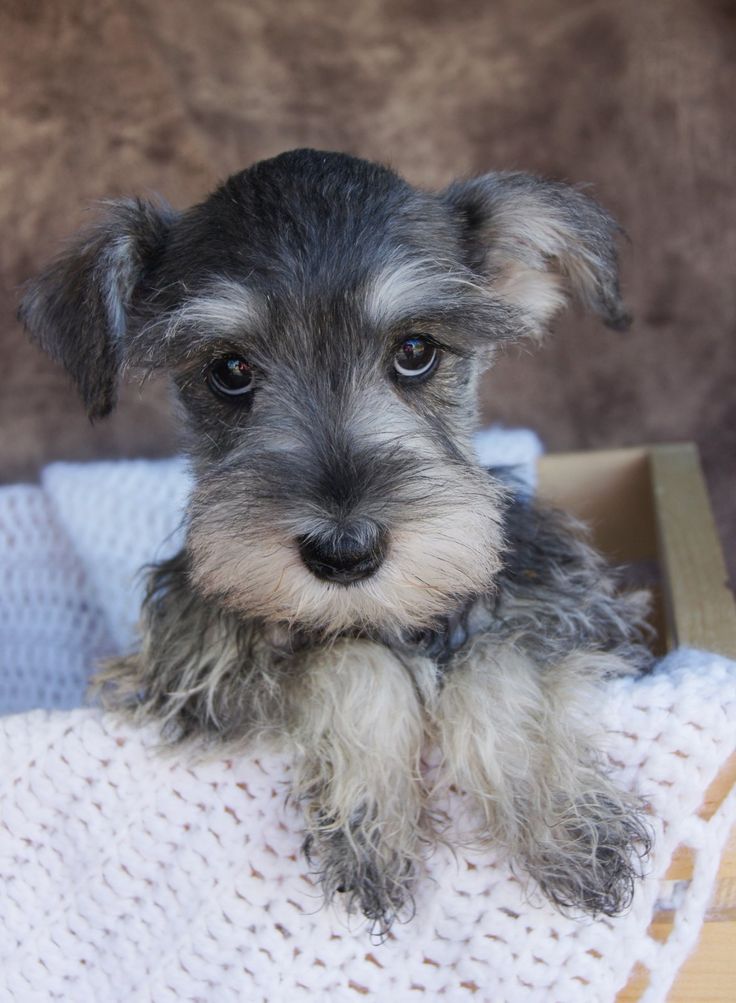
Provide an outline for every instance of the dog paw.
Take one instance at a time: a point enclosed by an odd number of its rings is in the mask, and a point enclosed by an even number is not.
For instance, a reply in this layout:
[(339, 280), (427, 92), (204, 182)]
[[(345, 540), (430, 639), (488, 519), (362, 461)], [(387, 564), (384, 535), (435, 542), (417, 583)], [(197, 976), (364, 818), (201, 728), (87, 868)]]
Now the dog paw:
[(637, 882), (642, 876), (644, 862), (651, 848), (652, 835), (644, 814), (644, 804), (633, 799), (619, 799), (603, 794), (591, 794), (570, 804), (559, 816), (525, 861), (525, 868), (537, 882), (547, 898), (563, 911), (577, 912), (582, 911), (591, 915), (617, 916), (626, 911), (631, 905)]
[(348, 913), (360, 912), (370, 921), (371, 933), (378, 940), (385, 939), (395, 921), (410, 919), (413, 913), (411, 886), (414, 868), (410, 860), (380, 844), (377, 840), (369, 841), (357, 830), (328, 829), (308, 834), (302, 849), (318, 876), (327, 903), (340, 895)]

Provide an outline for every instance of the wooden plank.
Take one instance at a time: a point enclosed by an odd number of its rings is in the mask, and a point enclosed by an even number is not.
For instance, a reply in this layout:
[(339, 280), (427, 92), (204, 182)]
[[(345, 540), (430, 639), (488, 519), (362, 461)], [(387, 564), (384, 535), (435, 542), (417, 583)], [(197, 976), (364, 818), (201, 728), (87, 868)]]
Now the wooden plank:
[(719, 877), (714, 894), (709, 904), (706, 919), (710, 921), (727, 921), (736, 922), (736, 877), (721, 877), (721, 871), (719, 871)]
[[(704, 819), (710, 818), (736, 783), (736, 754), (734, 754), (720, 771), (716, 778), (705, 793), (702, 805), (698, 813)], [(690, 880), (693, 869), (691, 851), (685, 847), (680, 847), (675, 853), (670, 867), (666, 876), (667, 880)], [(734, 833), (725, 849), (719, 872), (719, 881), (736, 877), (736, 833)]]
[(647, 969), (638, 962), (634, 968), (627, 984), (616, 996), (616, 1003), (638, 1003), (649, 984), (649, 974)]
[[(672, 644), (679, 644), (736, 655), (736, 609), (728, 586), (725, 567), (696, 451), (692, 445), (653, 447), (651, 452), (652, 486), (659, 540), (660, 558), (663, 569), (665, 607)], [(732, 833), (721, 862), (700, 945), (679, 976), (670, 1000), (712, 998), (698, 994), (710, 992), (707, 971), (713, 962), (711, 942), (718, 936), (709, 932), (715, 921), (733, 920), (736, 903), (736, 833)], [(709, 819), (736, 782), (736, 759), (734, 755), (705, 795), (700, 815)], [(677, 850), (667, 874), (668, 880), (688, 880), (692, 877), (693, 859), (690, 851), (684, 847)], [(731, 995), (722, 998), (736, 1002), (736, 968), (731, 968)], [(687, 997), (697, 986), (697, 994)]]
[(684, 964), (667, 999), (667, 1003), (736, 1003), (736, 922), (705, 923), (695, 951)]
[(696, 450), (692, 444), (653, 446), (650, 452), (653, 497), (661, 561), (664, 573), (666, 606), (669, 614), (669, 628), (675, 644), (715, 651), (736, 659), (736, 608), (733, 595), (728, 586), (727, 574)]
[[(634, 561), (657, 557), (661, 568), (668, 627), (667, 647), (681, 645), (716, 651), (736, 658), (736, 605), (728, 588), (725, 567), (695, 447), (683, 445), (556, 455), (545, 458), (540, 462), (540, 496), (591, 524), (595, 544), (613, 560)], [(697, 949), (683, 967), (667, 1003), (736, 1003), (736, 834), (732, 835), (721, 864), (717, 884)], [(705, 794), (701, 815), (709, 819), (736, 780), (736, 761), (734, 757)], [(627, 987), (617, 997), (618, 1003), (635, 1003), (649, 984), (647, 971), (638, 965)], [(692, 856), (684, 848), (676, 852), (667, 879), (688, 881), (692, 876)], [(652, 924), (651, 935), (663, 940), (670, 934), (671, 924), (664, 915)]]
[[(708, 923), (703, 928), (696, 950), (681, 968), (676, 982), (667, 997), (667, 1003), (736, 1003), (736, 922)], [(628, 984), (617, 996), (617, 1003), (636, 1003), (647, 987), (649, 980), (646, 970), (638, 966)], [(666, 939), (666, 931), (662, 931), (665, 935), (657, 939)]]
[(539, 495), (546, 502), (574, 515), (591, 529), (592, 543), (615, 564), (627, 565), (633, 573), (632, 586), (648, 588), (652, 596), (652, 605), (649, 620), (655, 632), (654, 651), (659, 655), (667, 652), (667, 630), (658, 577), (657, 537), (650, 477), (649, 452), (644, 446), (586, 453), (553, 454), (541, 459), (539, 465)]
[(595, 545), (613, 561), (633, 561), (655, 558), (657, 554), (657, 539), (651, 487), (648, 450), (642, 447), (551, 455), (540, 458), (539, 465), (539, 494), (545, 501), (574, 515), (590, 526)]
[[(691, 852), (688, 847), (681, 846), (676, 851), (666, 875), (666, 880), (691, 880), (693, 872), (693, 861)], [(719, 870), (718, 880), (719, 884), (723, 880), (736, 880), (736, 830), (731, 835), (724, 852)]]

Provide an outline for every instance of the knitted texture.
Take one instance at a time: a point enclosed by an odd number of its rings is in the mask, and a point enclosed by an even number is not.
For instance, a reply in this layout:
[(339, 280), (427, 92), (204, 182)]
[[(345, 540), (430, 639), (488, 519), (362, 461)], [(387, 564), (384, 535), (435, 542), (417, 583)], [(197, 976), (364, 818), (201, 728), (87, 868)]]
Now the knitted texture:
[[(611, 681), (596, 713), (601, 743), (622, 786), (642, 793), (651, 803), (655, 848), (629, 914), (614, 920), (560, 916), (522, 874), (515, 874), (502, 854), (438, 847), (428, 858), (416, 884), (416, 915), (381, 944), (372, 943), (365, 921), (345, 916), (339, 903), (323, 909), (316, 882), (300, 854), (302, 823), (298, 810), (286, 801), (289, 761), (262, 747), (228, 759), (197, 761), (186, 751), (162, 753), (155, 728), (134, 729), (97, 709), (37, 710), (0, 719), (0, 999), (78, 1003), (146, 1001), (352, 1001), (367, 995), (378, 1000), (480, 1000), (492, 1003), (600, 1003), (612, 1001), (638, 961), (651, 972), (644, 1003), (663, 1001), (682, 961), (697, 939), (725, 840), (736, 813), (734, 793), (707, 822), (696, 815), (704, 792), (736, 746), (736, 664), (715, 656), (681, 650), (661, 662), (653, 676)], [(0, 491), (2, 597), (0, 656), (5, 700), (9, 706), (73, 706), (95, 656), (131, 644), (140, 591), (136, 568), (175, 549), (189, 481), (179, 463), (51, 467), (40, 486)], [(672, 890), (663, 879), (675, 849), (682, 842), (693, 848), (694, 878)], [(675, 903), (674, 929), (664, 944), (646, 933), (663, 895)], [(456, 793), (446, 808), (453, 818), (462, 815), (462, 795)]]
[[(0, 859), (3, 887), (0, 909), (0, 998), (22, 1001), (55, 1000), (76, 1003), (188, 1000), (208, 1001), (354, 1001), (367, 993), (376, 1000), (486, 1000), (495, 1003), (594, 1003), (612, 1000), (637, 960), (651, 969), (647, 1003), (664, 1000), (673, 976), (697, 935), (735, 803), (731, 798), (708, 823), (695, 816), (703, 792), (734, 745), (736, 666), (723, 660), (680, 654), (647, 680), (612, 682), (598, 716), (608, 752), (623, 783), (650, 797), (657, 842), (647, 877), (626, 917), (596, 921), (563, 917), (515, 876), (500, 855), (435, 850), (417, 884), (416, 916), (380, 945), (372, 944), (364, 923), (344, 917), (339, 906), (321, 909), (319, 893), (300, 854), (300, 815), (284, 801), (289, 764), (265, 750), (233, 759), (194, 764), (188, 755), (160, 755), (155, 730), (132, 730), (95, 710), (29, 713), (0, 719), (1, 796)], [(694, 879), (683, 893), (670, 941), (660, 946), (646, 934), (673, 849), (683, 840), (693, 847), (697, 860)]]

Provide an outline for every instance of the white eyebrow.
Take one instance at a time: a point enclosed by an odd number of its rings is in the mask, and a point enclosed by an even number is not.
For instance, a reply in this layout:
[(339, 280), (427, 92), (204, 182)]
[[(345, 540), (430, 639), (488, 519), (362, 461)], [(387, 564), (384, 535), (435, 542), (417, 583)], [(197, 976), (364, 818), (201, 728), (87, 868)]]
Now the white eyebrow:
[(388, 325), (420, 311), (457, 305), (463, 292), (485, 293), (484, 289), (478, 285), (466, 274), (457, 270), (452, 270), (431, 259), (403, 259), (394, 264), (389, 263), (382, 268), (369, 284), (366, 293), (365, 303), (369, 318), (377, 325)]
[(171, 339), (182, 329), (195, 328), (205, 333), (227, 336), (233, 336), (264, 325), (266, 317), (265, 303), (259, 294), (241, 283), (227, 279), (219, 279), (212, 282), (205, 292), (187, 300), (167, 317), (163, 339)]

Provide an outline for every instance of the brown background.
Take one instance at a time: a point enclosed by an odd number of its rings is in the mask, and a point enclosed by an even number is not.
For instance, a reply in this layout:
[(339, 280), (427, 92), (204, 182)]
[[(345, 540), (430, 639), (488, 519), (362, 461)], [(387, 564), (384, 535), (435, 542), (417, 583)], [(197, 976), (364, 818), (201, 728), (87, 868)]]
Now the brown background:
[(305, 145), (344, 150), (393, 164), (415, 184), (444, 185), (451, 177), (498, 168), (524, 168), (574, 182), (587, 181), (628, 230), (632, 243), (624, 249), (624, 282), (637, 322), (629, 335), (615, 335), (583, 317), (568, 315), (539, 354), (513, 353), (486, 377), (482, 398), (484, 419), (536, 427), (551, 450), (694, 438), (700, 447), (722, 535), (732, 562), (736, 548), (733, 462), (736, 458), (736, 221), (733, 214), (736, 179), (736, 3), (719, 0), (314, 0), (172, 0), (2, 1), (0, 9), (2, 284), (0, 291), (0, 479), (29, 478), (49, 459), (169, 454), (175, 446), (163, 388), (129, 389), (116, 416), (91, 428), (62, 372), (28, 345), (14, 318), (18, 287), (84, 218), (83, 207), (99, 197), (156, 189), (180, 207), (198, 199), (231, 171), (288, 148)]

